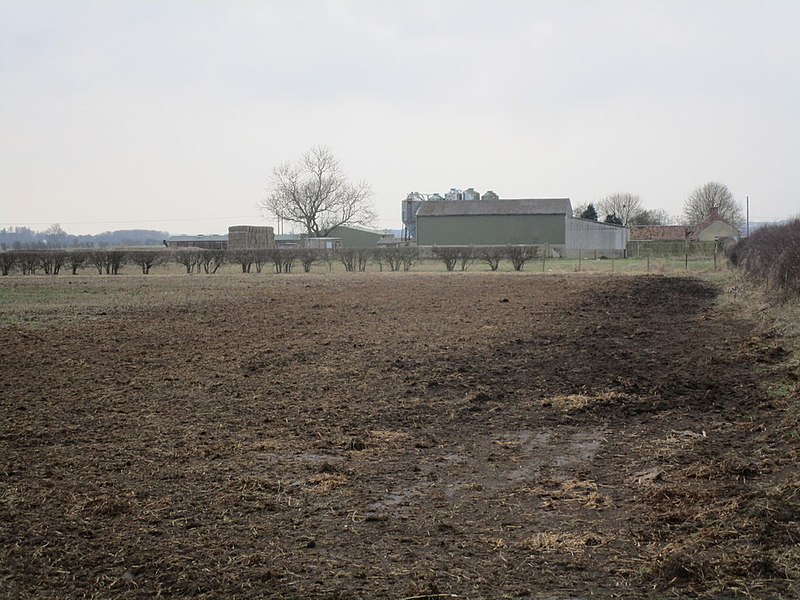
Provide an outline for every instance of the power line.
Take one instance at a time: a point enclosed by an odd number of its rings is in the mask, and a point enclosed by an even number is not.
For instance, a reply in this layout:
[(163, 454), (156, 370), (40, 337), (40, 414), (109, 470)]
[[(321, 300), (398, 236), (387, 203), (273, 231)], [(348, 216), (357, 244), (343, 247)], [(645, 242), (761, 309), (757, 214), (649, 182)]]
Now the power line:
[[(205, 221), (262, 218), (262, 215), (241, 215), (239, 216), (202, 217), (186, 218), (168, 218), (125, 220), (101, 221), (55, 221), (60, 225), (87, 225), (110, 224), (126, 224), (147, 223), (170, 222), (182, 222)], [(23, 222), (0, 222), (0, 225), (8, 226), (47, 225), (53, 225), (53, 221), (44, 222), (27, 221)]]
[[(91, 221), (50, 221), (44, 222), (30, 221), (4, 222), (0, 221), (0, 226), (27, 226), (31, 225), (42, 226), (49, 226), (54, 224), (63, 225), (98, 225), (154, 223), (169, 222), (185, 222), (208, 221), (243, 219), (258, 219), (264, 217), (261, 215), (240, 215), (238, 216), (200, 217), (184, 218), (168, 218), (125, 220)], [(376, 221), (383, 222), (399, 222), (400, 219), (377, 218)]]

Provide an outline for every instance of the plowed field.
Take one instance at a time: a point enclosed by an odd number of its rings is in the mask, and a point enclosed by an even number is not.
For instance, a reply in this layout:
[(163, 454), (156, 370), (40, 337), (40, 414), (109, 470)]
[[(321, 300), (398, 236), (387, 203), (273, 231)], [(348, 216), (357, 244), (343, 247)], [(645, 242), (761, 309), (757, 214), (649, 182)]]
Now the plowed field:
[(783, 434), (792, 424), (786, 390), (797, 390), (782, 344), (716, 303), (717, 288), (696, 279), (651, 276), (611, 277), (509, 274), (389, 274), (10, 278), (0, 283), (0, 492), (0, 595), (10, 598), (98, 597), (445, 598), (731, 597), (738, 593), (764, 598), (794, 597), (797, 592), (800, 486), (797, 474), (797, 441)]

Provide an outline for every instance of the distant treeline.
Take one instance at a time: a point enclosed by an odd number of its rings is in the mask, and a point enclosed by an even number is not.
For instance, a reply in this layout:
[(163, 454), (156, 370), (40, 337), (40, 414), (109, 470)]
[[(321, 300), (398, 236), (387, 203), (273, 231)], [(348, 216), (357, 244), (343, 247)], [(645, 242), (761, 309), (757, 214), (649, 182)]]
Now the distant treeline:
[(0, 250), (30, 250), (95, 248), (157, 246), (170, 236), (168, 232), (152, 230), (138, 229), (109, 231), (94, 235), (75, 235), (67, 233), (56, 224), (44, 231), (35, 231), (26, 227), (13, 227), (0, 229)]

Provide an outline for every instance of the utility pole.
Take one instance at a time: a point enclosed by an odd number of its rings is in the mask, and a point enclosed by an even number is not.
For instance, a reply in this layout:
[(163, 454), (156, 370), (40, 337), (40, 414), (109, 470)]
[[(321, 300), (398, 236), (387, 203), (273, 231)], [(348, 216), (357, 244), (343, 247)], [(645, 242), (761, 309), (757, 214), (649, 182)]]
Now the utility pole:
[(747, 195), (746, 198), (746, 237), (749, 237), (749, 223), (750, 225), (749, 216), (749, 195)]

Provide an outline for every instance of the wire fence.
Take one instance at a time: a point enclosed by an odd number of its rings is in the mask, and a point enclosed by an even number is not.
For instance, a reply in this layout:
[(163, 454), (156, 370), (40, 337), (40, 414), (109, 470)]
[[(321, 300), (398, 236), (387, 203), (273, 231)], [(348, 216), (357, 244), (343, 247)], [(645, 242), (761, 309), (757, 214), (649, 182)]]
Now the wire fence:
[(170, 250), (160, 249), (72, 251), (68, 250), (42, 251), (0, 252), (0, 275), (75, 275), (162, 274), (269, 273), (284, 274), (301, 272), (312, 273), (329, 273), (345, 271), (415, 271), (420, 272), (459, 271), (615, 273), (663, 273), (719, 271), (728, 269), (728, 261), (720, 247), (713, 243), (638, 245), (625, 251), (612, 252), (587, 249), (570, 250), (568, 256), (560, 257), (548, 247), (527, 245), (489, 246), (454, 246), (419, 248), (412, 246), (381, 248), (345, 248), (334, 250), (278, 248), (248, 251), (187, 249)]

